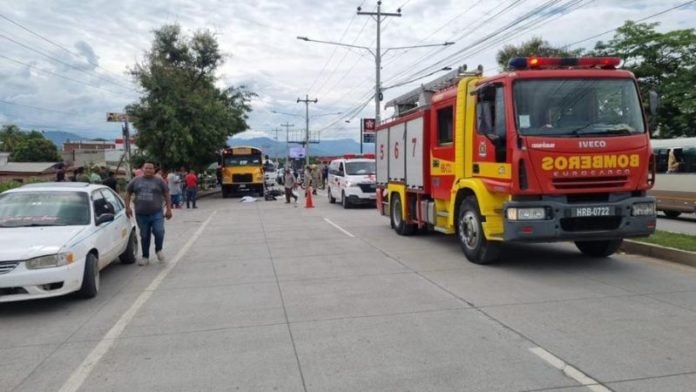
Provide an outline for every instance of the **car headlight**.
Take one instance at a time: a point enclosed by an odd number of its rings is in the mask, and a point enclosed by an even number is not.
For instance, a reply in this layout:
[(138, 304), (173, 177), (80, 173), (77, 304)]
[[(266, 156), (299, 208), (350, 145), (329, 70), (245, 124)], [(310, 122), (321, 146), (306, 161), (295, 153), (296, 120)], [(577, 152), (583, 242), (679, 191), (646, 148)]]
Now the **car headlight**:
[(541, 207), (533, 208), (517, 208), (511, 207), (506, 210), (507, 219), (512, 221), (523, 220), (542, 220), (546, 219), (546, 208)]
[(70, 252), (66, 252), (50, 255), (42, 256), (27, 260), (25, 264), (27, 269), (37, 269), (50, 268), (62, 266), (69, 264), (74, 262), (75, 257), (74, 253)]
[(632, 209), (632, 216), (652, 216), (656, 215), (655, 203), (649, 202), (647, 203), (637, 203), (633, 204)]

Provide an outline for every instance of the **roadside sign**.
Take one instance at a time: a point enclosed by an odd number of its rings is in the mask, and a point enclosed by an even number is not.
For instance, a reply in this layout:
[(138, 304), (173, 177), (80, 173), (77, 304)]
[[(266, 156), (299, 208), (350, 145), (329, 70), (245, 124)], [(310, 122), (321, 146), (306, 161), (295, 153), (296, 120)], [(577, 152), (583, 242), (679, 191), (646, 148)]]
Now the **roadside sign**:
[(375, 129), (376, 124), (375, 119), (371, 118), (363, 118), (361, 123), (362, 127), (361, 132), (362, 138), (361, 143), (375, 143), (376, 130)]
[(107, 122), (127, 122), (128, 120), (128, 116), (124, 113), (111, 112), (107, 112), (107, 117), (106, 115)]

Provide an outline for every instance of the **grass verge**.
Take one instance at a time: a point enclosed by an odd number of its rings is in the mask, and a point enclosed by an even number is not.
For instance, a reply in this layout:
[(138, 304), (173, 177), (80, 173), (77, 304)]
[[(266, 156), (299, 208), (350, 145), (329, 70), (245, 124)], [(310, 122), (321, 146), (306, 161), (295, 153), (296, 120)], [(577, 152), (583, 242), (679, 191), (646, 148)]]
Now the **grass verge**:
[(635, 238), (636, 241), (654, 244), (687, 251), (696, 252), (696, 236), (684, 234), (674, 233), (658, 230), (656, 230), (655, 234), (646, 238)]

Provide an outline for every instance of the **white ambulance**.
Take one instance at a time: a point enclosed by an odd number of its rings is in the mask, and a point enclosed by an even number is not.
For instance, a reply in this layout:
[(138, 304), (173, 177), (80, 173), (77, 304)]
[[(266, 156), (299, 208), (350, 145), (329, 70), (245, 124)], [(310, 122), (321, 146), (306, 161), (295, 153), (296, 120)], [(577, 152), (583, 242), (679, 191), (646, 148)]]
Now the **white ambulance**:
[(330, 161), (327, 182), (327, 192), (330, 203), (336, 203), (337, 199), (342, 204), (344, 208), (348, 208), (353, 205), (364, 204), (375, 205), (376, 195), (375, 161), (373, 153), (359, 156), (348, 156)]

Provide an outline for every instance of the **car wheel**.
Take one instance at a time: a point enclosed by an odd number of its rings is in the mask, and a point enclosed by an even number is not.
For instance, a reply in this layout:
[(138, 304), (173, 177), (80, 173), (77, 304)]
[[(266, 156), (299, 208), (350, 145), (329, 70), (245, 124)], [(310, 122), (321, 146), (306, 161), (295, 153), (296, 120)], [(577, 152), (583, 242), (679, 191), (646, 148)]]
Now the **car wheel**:
[(497, 260), (500, 253), (500, 245), (492, 241), (486, 240), (482, 226), (482, 218), (478, 204), (474, 197), (469, 196), (462, 201), (459, 210), (457, 229), (457, 235), (464, 253), (468, 260), (476, 264), (488, 264)]
[(92, 298), (96, 296), (100, 287), (100, 273), (98, 265), (98, 259), (93, 253), (89, 253), (86, 258), (83, 279), (82, 285), (78, 293), (79, 296), (83, 298)]
[(336, 198), (333, 197), (330, 188), (327, 188), (328, 197), (330, 205), (331, 204), (335, 204), (336, 202)]
[(664, 211), (663, 211), (666, 217), (671, 218), (676, 218), (680, 216), (681, 214), (681, 212), (680, 211), (666, 210)]
[(578, 249), (585, 255), (592, 257), (599, 258), (607, 257), (611, 255), (616, 252), (622, 243), (621, 239), (617, 240), (608, 240), (586, 241), (576, 241), (575, 244)]
[(390, 211), (390, 219), (391, 227), (400, 235), (406, 236), (411, 235), (415, 232), (417, 226), (413, 224), (407, 224), (404, 219), (402, 215), (402, 207), (401, 200), (399, 195), (394, 192), (391, 198)]
[(131, 233), (126, 250), (119, 256), (121, 263), (126, 264), (133, 264), (136, 260), (137, 256), (138, 238), (134, 229)]
[(351, 204), (350, 203), (347, 199), (344, 190), (341, 195), (342, 198), (341, 201), (343, 208), (346, 209), (350, 208)]

